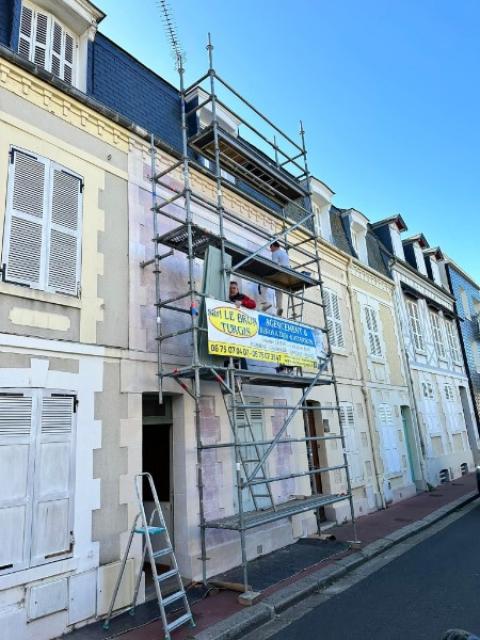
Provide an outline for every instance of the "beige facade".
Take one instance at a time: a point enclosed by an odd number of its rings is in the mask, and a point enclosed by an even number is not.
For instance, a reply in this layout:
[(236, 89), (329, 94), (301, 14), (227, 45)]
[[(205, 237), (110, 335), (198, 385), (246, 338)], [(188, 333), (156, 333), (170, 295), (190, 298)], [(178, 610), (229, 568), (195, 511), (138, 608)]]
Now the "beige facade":
[[(128, 345), (128, 211), (127, 207), (128, 137), (125, 132), (90, 108), (4, 59), (0, 60), (0, 244), (5, 271), (0, 286), (0, 384), (2, 410), (24, 411), (22, 427), (11, 424), (0, 442), (3, 491), (1, 495), (2, 553), (0, 564), (0, 621), (6, 637), (40, 640), (60, 635), (73, 626), (95, 618), (108, 606), (111, 578), (108, 567), (120, 557), (122, 533), (128, 526), (127, 505), (120, 491), (128, 470), (128, 454), (122, 443), (121, 425), (128, 420), (128, 398), (120, 393), (121, 356)], [(70, 219), (60, 221), (55, 197), (68, 202)], [(48, 426), (48, 415), (55, 415), (62, 426), (55, 429)], [(74, 248), (59, 258), (58, 246)], [(70, 239), (60, 246), (55, 231)]]

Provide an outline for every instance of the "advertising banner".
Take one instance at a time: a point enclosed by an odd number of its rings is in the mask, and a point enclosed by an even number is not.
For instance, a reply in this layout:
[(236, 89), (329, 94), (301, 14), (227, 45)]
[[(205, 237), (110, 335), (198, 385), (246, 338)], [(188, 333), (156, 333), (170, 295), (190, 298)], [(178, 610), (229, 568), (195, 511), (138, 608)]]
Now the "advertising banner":
[(303, 324), (242, 307), (238, 308), (232, 303), (206, 298), (206, 308), (208, 335), (208, 350), (210, 354), (227, 357), (244, 358), (275, 364), (290, 366), (299, 366), (311, 369), (317, 369), (321, 360), (325, 358), (323, 334), (320, 330)]

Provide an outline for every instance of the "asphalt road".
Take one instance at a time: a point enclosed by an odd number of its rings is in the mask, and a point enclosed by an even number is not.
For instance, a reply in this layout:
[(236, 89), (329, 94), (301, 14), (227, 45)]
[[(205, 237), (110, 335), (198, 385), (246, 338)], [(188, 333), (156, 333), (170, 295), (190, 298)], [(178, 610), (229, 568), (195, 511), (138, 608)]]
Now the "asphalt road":
[(272, 629), (268, 633), (268, 624), (256, 637), (282, 640), (439, 640), (446, 629), (461, 627), (480, 636), (480, 504), (442, 530), (423, 541), (347, 589), (323, 602), (317, 595), (320, 604), (289, 624), (287, 619), (283, 628), (272, 635)]

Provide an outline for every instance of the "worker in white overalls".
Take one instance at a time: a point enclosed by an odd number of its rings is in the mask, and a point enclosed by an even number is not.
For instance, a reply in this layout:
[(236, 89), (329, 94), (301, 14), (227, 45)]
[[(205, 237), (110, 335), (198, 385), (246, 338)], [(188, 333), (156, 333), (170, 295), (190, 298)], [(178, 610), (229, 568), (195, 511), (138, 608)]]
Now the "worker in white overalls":
[[(290, 267), (290, 262), (288, 254), (286, 250), (282, 247), (278, 241), (271, 242), (270, 248), (272, 256), (272, 261), (282, 266), (286, 267)], [(275, 291), (275, 296), (277, 312), (277, 316), (282, 316), (284, 312), (283, 303), (284, 298), (283, 291)]]

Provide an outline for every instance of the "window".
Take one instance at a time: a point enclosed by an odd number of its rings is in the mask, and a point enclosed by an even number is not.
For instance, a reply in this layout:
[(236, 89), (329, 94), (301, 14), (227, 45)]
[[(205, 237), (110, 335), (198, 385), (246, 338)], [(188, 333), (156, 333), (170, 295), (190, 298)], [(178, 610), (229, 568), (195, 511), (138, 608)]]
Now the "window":
[(80, 274), (82, 182), (80, 178), (52, 161), (13, 148), (9, 173), (2, 262), (6, 264), (6, 280), (40, 289), (78, 296)]
[(345, 449), (351, 482), (355, 484), (362, 482), (364, 479), (363, 467), (357, 440), (357, 435), (355, 427), (355, 419), (353, 405), (348, 402), (341, 402), (339, 406), (339, 412), (340, 424), (343, 434), (345, 442)]
[[(207, 158), (202, 158), (203, 163), (206, 168), (216, 175), (216, 165), (215, 161)], [(236, 183), (236, 179), (234, 175), (225, 170), (226, 169), (221, 168), (221, 177), (226, 180), (234, 184)]]
[(426, 381), (422, 381), (424, 382), (421, 382), (422, 394), (424, 398), (430, 399), (434, 399), (434, 391), (433, 386), (430, 382)]
[(461, 363), (460, 351), (455, 327), (454, 326), (453, 321), (448, 321), (445, 323), (447, 334), (447, 339), (451, 357), (454, 363)]
[(368, 341), (369, 353), (371, 356), (382, 357), (382, 350), (379, 331), (378, 315), (376, 310), (369, 306), (364, 306), (365, 313), (366, 325)]
[(418, 305), (415, 301), (408, 301), (407, 304), (411, 330), (414, 342), (415, 349), (419, 351), (424, 351), (424, 340), (422, 332), (419, 314)]
[(398, 440), (392, 412), (392, 407), (388, 404), (382, 403), (377, 406), (377, 413), (379, 426), (379, 430), (381, 434), (382, 448), (384, 468), (386, 474), (402, 474), (401, 458), (398, 448)]
[(21, 56), (37, 64), (69, 84), (73, 83), (77, 42), (75, 37), (70, 33), (51, 15), (45, 12), (38, 10), (32, 5), (23, 2), (21, 16), (18, 51)]
[(473, 340), (471, 344), (472, 350), (473, 359), (475, 368), (477, 372), (480, 372), (480, 352), (479, 347), (477, 341)]
[(61, 396), (39, 389), (19, 393), (15, 391), (0, 394), (0, 528), (2, 532), (2, 543), (0, 547), (0, 573), (11, 572), (56, 560), (71, 554), (73, 541), (74, 436), (74, 426), (75, 400), (73, 396)]
[(430, 313), (431, 320), (432, 330), (436, 352), (438, 357), (441, 359), (446, 359), (446, 351), (444, 342), (440, 316), (434, 312)]
[(327, 327), (329, 333), (330, 341), (332, 347), (343, 348), (345, 345), (338, 297), (336, 293), (328, 289), (324, 289), (324, 293), (325, 315)]
[(445, 397), (447, 401), (453, 401), (455, 400), (455, 396), (454, 391), (452, 385), (448, 384), (444, 384), (444, 389)]
[(460, 288), (460, 296), (463, 310), (463, 314), (466, 319), (471, 320), (471, 317), (469, 300), (467, 292), (462, 288)]

